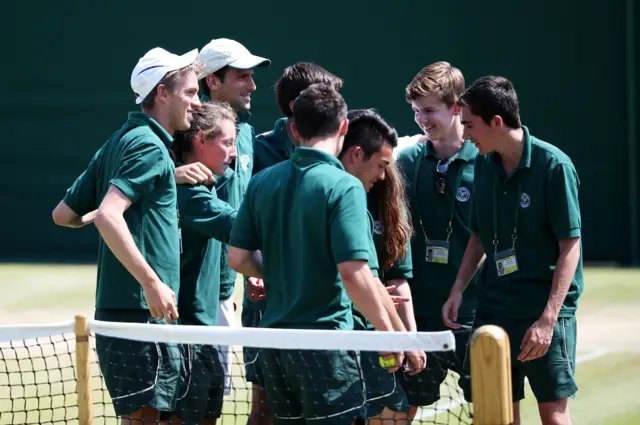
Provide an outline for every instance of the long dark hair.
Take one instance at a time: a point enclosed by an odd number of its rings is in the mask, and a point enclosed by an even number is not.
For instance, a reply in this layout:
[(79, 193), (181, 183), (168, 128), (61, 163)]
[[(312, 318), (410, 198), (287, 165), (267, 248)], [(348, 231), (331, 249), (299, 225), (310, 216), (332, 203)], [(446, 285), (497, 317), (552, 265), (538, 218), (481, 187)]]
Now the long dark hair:
[[(407, 244), (411, 237), (413, 230), (409, 220), (404, 181), (402, 175), (395, 164), (391, 163), (386, 167), (384, 180), (376, 182), (370, 191), (370, 195), (375, 196), (377, 207), (377, 214), (383, 226), (383, 250), (379, 255), (382, 269), (389, 269), (400, 259), (407, 254)], [(393, 148), (397, 146), (398, 137), (396, 130), (392, 127), (374, 110), (369, 109), (365, 110), (353, 110), (348, 112), (349, 126), (340, 156), (341, 158), (351, 146), (360, 146), (366, 158), (370, 158), (374, 153), (380, 151), (385, 144), (389, 144)]]

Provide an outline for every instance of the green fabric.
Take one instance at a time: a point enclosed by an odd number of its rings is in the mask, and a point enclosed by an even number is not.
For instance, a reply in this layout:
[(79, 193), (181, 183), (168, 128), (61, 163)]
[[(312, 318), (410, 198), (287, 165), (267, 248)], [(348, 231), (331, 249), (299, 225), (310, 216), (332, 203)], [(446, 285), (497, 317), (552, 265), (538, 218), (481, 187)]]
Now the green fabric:
[[(494, 325), (502, 327), (509, 337), (511, 350), (512, 387), (514, 402), (524, 399), (525, 376), (528, 380), (532, 391), (538, 403), (545, 403), (572, 397), (579, 390), (574, 378), (576, 362), (577, 321), (575, 316), (560, 317), (554, 328), (551, 343), (547, 352), (543, 357), (523, 363), (517, 359), (521, 352), (520, 346), (527, 331), (536, 319), (516, 319), (500, 315), (496, 316), (479, 312), (473, 325), (474, 330), (485, 325)], [(468, 358), (465, 364), (467, 374), (470, 369)]]
[[(124, 218), (136, 245), (145, 259), (161, 280), (178, 295), (179, 291), (179, 244), (177, 220), (176, 189), (173, 162), (166, 147), (172, 142), (172, 137), (152, 118), (141, 112), (131, 112), (125, 125), (113, 134), (94, 156), (87, 169), (67, 191), (64, 201), (76, 214), (83, 215), (97, 209), (112, 184), (133, 202), (125, 213)], [(143, 309), (147, 308), (142, 287), (113, 254), (100, 237), (98, 251), (98, 270), (96, 300), (96, 308), (121, 309)]]
[[(212, 345), (190, 344), (184, 347), (189, 357), (188, 366), (188, 376), (181, 392), (181, 398), (177, 401), (174, 413), (181, 420), (181, 424), (188, 425), (199, 425), (206, 418), (220, 418), (224, 396), (224, 386), (225, 380), (224, 369), (221, 363), (217, 349)], [(191, 323), (187, 321), (181, 324), (187, 324), (199, 325), (198, 321)]]
[[(247, 381), (264, 387), (264, 381), (259, 367), (258, 356), (260, 349), (256, 347), (251, 347), (243, 346), (243, 358), (245, 369), (245, 377)], [(241, 314), (241, 323), (242, 327), (259, 327), (260, 321), (264, 311), (264, 309), (244, 309), (243, 307)], [(247, 302), (250, 302), (247, 298)]]
[[(491, 153), (477, 160), (475, 175), (475, 202), (472, 209), (471, 223), (478, 233), (487, 256), (486, 265), (483, 276), (478, 311), (516, 318), (538, 318), (546, 306), (559, 253), (559, 240), (581, 236), (581, 222), (578, 196), (579, 178), (569, 157), (557, 148), (530, 135), (529, 130), (524, 126), (524, 153), (517, 168), (507, 177), (496, 153)], [(516, 210), (518, 218), (517, 237), (515, 248), (519, 270), (511, 274), (498, 276), (494, 255), (494, 231), (497, 230), (498, 243), (497, 252), (512, 248)], [(583, 288), (583, 270), (581, 257), (559, 317), (569, 317), (575, 314)], [(496, 194), (497, 210), (493, 205), (494, 183), (498, 186)], [(499, 227), (494, 230), (494, 210)]]
[(206, 186), (178, 185), (177, 190), (178, 195), (179, 223), (182, 239), (182, 251), (180, 257), (180, 293), (178, 309), (182, 318), (189, 319), (193, 324), (215, 326), (217, 322), (218, 301), (220, 297), (220, 264), (221, 242), (227, 242), (237, 213), (231, 206), (217, 198), (215, 190)]
[[(184, 391), (183, 387), (187, 377), (183, 349), (180, 345), (169, 343), (154, 343), (96, 335), (96, 351), (101, 372), (117, 416), (133, 413), (146, 405), (164, 412), (174, 412), (178, 400)], [(119, 310), (113, 309), (96, 309), (95, 319), (101, 321), (135, 323), (152, 323), (161, 326), (171, 326), (152, 318), (148, 310), (136, 309)]]
[[(250, 116), (250, 112), (241, 112), (239, 116), (237, 131), (236, 146), (238, 155), (232, 166), (227, 169), (224, 176), (216, 178), (215, 184), (218, 198), (226, 202), (235, 209), (239, 209), (244, 197), (250, 179), (252, 175), (253, 163), (253, 148), (255, 136), (254, 128), (248, 123)], [(224, 242), (221, 249), (220, 272), (220, 300), (228, 300), (233, 294), (237, 273), (228, 266), (228, 245)]]
[[(282, 118), (277, 120), (272, 131), (261, 134), (257, 136), (254, 144), (254, 155), (253, 176), (265, 169), (286, 160), (290, 159), (294, 151), (294, 146), (288, 135), (287, 129), (287, 118)], [(249, 310), (264, 311), (266, 304), (265, 300), (253, 302), (244, 293), (243, 300), (243, 310)]]
[[(438, 195), (435, 190), (436, 166), (440, 159), (435, 152), (430, 141), (405, 148), (399, 153), (398, 163), (406, 181), (406, 189), (414, 232), (411, 242), (413, 269), (413, 278), (409, 280), (417, 316), (439, 317), (442, 306), (446, 302), (460, 266), (469, 239), (472, 233), (468, 224), (472, 200), (476, 197), (473, 189), (474, 175), (474, 167), (478, 151), (469, 141), (465, 141), (461, 150), (451, 162), (446, 177), (446, 190), (444, 195)], [(446, 240), (449, 220), (453, 211), (448, 264), (431, 263), (426, 261), (426, 242), (424, 234), (431, 240)], [(476, 307), (479, 272), (472, 280), (465, 292), (462, 306), (459, 312), (460, 316), (472, 316)]]
[(317, 350), (284, 350), (262, 349), (259, 357), (261, 370), (264, 371), (265, 391), (270, 412), (275, 418), (284, 419), (288, 423), (301, 425), (311, 422), (315, 424), (350, 425), (354, 419), (365, 415), (365, 392), (359, 358), (356, 352)]
[(396, 412), (407, 412), (409, 408), (407, 397), (398, 377), (387, 370), (382, 368), (379, 363), (379, 353), (371, 351), (364, 351), (360, 353), (362, 372), (365, 384), (367, 400), (367, 417), (372, 417), (381, 413), (385, 407)]
[(265, 170), (252, 179), (232, 232), (230, 245), (251, 251), (261, 250), (263, 257), (263, 275), (265, 284), (267, 308), (260, 324), (261, 327), (342, 329), (353, 329), (352, 304), (345, 289), (336, 265), (347, 261), (360, 260), (367, 261), (375, 257), (366, 208), (366, 196), (360, 181), (344, 171), (342, 164), (333, 156), (312, 148), (297, 148), (292, 159)]

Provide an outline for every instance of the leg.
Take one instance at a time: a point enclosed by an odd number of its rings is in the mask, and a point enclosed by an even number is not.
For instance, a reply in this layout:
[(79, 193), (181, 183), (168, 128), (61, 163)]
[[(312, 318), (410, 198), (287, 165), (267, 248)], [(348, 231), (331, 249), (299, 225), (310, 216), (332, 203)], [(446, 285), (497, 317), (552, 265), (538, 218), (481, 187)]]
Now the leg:
[[(138, 425), (147, 422), (154, 423), (164, 419), (160, 417), (164, 412), (174, 412), (176, 400), (183, 390), (184, 367), (183, 362), (184, 358), (181, 348), (175, 344), (154, 343), (107, 337), (96, 335), (96, 350), (101, 371), (117, 417), (121, 417), (124, 424)], [(104, 321), (138, 323), (157, 323), (146, 310), (103, 310), (96, 310), (95, 319)]]
[(513, 410), (514, 420), (513, 425), (520, 425), (520, 411), (519, 406), (520, 408), (520, 403), (519, 401), (513, 403)]
[(373, 417), (368, 418), (367, 423), (369, 425), (407, 425), (411, 422), (408, 419), (408, 412), (397, 412), (385, 407), (381, 413)]
[(578, 388), (574, 379), (576, 330), (576, 322), (575, 317), (565, 318), (560, 317), (554, 328), (551, 344), (545, 356), (522, 364), (530, 383), (531, 388), (537, 400), (542, 422), (545, 425), (570, 425), (571, 421), (568, 403), (568, 398), (574, 396)]
[(251, 411), (247, 421), (247, 425), (272, 425), (271, 417), (267, 403), (264, 388), (257, 384), (252, 384), (252, 400)]
[[(227, 396), (231, 395), (233, 391), (232, 372), (232, 367), (233, 355), (231, 347), (227, 346), (218, 346), (217, 349), (220, 357), (220, 361), (224, 368), (225, 372), (224, 395)], [(233, 298), (219, 301), (218, 307), (217, 326), (235, 327), (235, 313), (234, 311)]]
[(125, 414), (121, 416), (120, 425), (145, 425), (158, 424), (160, 417), (159, 410), (146, 406), (138, 410), (129, 414)]
[(568, 399), (567, 398), (559, 400), (545, 403), (539, 403), (538, 405), (541, 421), (543, 425), (571, 425), (572, 423), (569, 410)]

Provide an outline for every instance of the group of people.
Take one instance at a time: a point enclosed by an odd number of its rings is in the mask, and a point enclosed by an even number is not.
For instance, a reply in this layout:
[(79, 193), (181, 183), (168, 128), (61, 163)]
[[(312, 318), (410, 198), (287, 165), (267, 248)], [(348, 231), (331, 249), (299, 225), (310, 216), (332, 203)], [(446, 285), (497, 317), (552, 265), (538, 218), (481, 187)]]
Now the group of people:
[[(103, 321), (235, 327), (233, 295), (237, 272), (244, 277), (242, 326), (271, 328), (432, 332), (454, 329), (455, 353), (337, 351), (243, 349), (247, 380), (253, 384), (250, 424), (292, 423), (411, 423), (420, 407), (436, 403), (449, 369), (457, 373), (466, 399), (471, 402), (467, 343), (473, 330), (488, 323), (503, 327), (511, 340), (515, 424), (519, 423), (519, 402), (524, 396), (524, 380), (528, 378), (544, 424), (571, 424), (568, 401), (578, 390), (575, 381), (576, 311), (583, 286), (577, 173), (569, 157), (558, 148), (536, 138), (521, 122), (517, 95), (511, 82), (504, 77), (484, 76), (467, 87), (461, 71), (445, 61), (425, 66), (406, 87), (405, 97), (423, 134), (404, 138), (374, 109), (349, 110), (340, 92), (343, 80), (315, 63), (301, 62), (287, 67), (275, 86), (277, 107), (283, 115), (271, 131), (257, 135), (249, 123), (254, 69), (270, 65), (270, 60), (254, 55), (239, 42), (222, 38), (180, 56), (156, 47), (140, 58), (131, 75), (131, 87), (142, 110), (129, 113), (127, 122), (101, 147), (52, 213), (55, 224), (77, 228), (93, 223), (100, 233), (95, 318)], [(231, 349), (224, 346), (158, 344), (96, 336), (96, 348), (100, 365), (116, 413), (126, 425), (153, 423), (213, 424), (221, 414), (223, 396), (231, 392)], [(390, 366), (385, 370), (378, 361), (379, 355)]]

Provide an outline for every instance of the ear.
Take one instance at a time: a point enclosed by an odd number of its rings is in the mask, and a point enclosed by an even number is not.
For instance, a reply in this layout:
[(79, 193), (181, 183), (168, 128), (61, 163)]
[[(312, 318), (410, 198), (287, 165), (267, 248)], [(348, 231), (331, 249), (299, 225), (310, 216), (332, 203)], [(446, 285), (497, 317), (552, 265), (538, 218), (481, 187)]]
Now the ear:
[(206, 83), (210, 90), (217, 90), (220, 88), (221, 82), (214, 74), (208, 74), (205, 78)]
[(290, 122), (290, 128), (294, 136), (297, 140), (302, 140), (296, 126), (295, 122), (291, 121)]
[(157, 88), (157, 93), (156, 100), (161, 100), (159, 101), (167, 100), (169, 96), (169, 92), (167, 88), (164, 84), (160, 84)]
[(201, 130), (197, 133), (196, 133), (193, 139), (193, 145), (196, 149), (200, 149), (204, 146), (205, 142), (205, 133)]
[(501, 116), (497, 115), (492, 118), (491, 123), (490, 123), (492, 127), (496, 127), (501, 128), (504, 126), (504, 122)]
[(340, 123), (339, 130), (339, 135), (340, 137), (344, 137), (347, 133), (348, 129), (349, 121), (347, 118)]
[(459, 105), (454, 103), (454, 104), (452, 107), (452, 115), (455, 116), (460, 116), (461, 114), (461, 109)]
[(295, 100), (291, 100), (289, 103), (289, 105), (288, 105), (291, 112), (293, 112), (293, 108), (295, 103)]

